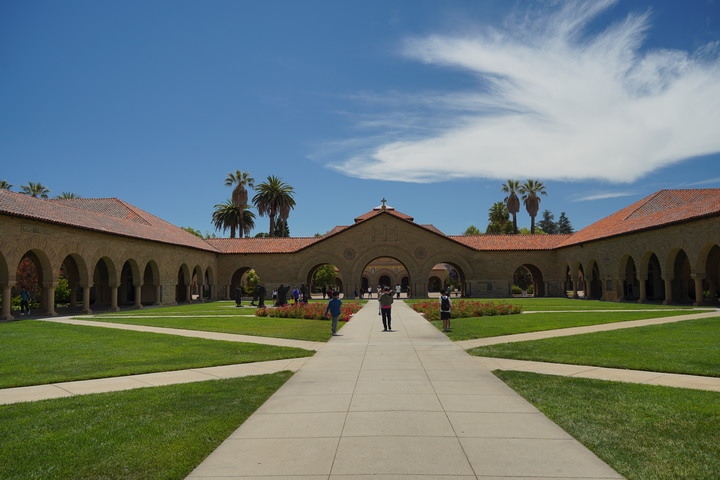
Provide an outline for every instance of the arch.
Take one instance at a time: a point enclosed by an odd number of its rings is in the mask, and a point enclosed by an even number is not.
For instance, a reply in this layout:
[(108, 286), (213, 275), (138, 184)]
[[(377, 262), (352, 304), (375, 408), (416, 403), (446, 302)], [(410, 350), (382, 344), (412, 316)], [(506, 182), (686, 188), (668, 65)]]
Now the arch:
[[(311, 297), (313, 292), (321, 294), (325, 299), (328, 289), (343, 291), (343, 287), (342, 274), (340, 270), (336, 265), (325, 262), (318, 262), (308, 268), (304, 283), (307, 292)], [(317, 279), (315, 277), (319, 269), (325, 266), (333, 267), (334, 272), (327, 271), (327, 278)], [(354, 292), (344, 292), (346, 297)], [(332, 272), (332, 278), (329, 277)], [(298, 287), (299, 289), (302, 285)]]
[(620, 300), (638, 300), (640, 297), (640, 280), (639, 282), (637, 267), (632, 256), (628, 255), (624, 255), (621, 260), (619, 266), (619, 276), (622, 280), (622, 295)]
[(672, 295), (671, 301), (678, 303), (692, 303), (695, 298), (695, 285), (691, 275), (691, 268), (689, 259), (684, 249), (680, 249), (675, 253), (672, 265), (672, 279), (671, 281)]
[(518, 285), (523, 291), (527, 290), (530, 285), (532, 286), (532, 295), (536, 297), (541, 297), (546, 295), (544, 279), (542, 271), (536, 265), (529, 263), (525, 263), (515, 269), (513, 275), (513, 284), (517, 284), (517, 281), (521, 278), (520, 276), (516, 277), (517, 272), (522, 269), (526, 270), (530, 276), (530, 281), (529, 285)]
[(160, 274), (158, 266), (154, 260), (150, 260), (145, 266), (142, 277), (141, 300), (141, 305), (155, 305), (159, 304), (160, 300), (158, 292), (158, 288), (160, 284)]
[(178, 270), (176, 288), (176, 293), (175, 297), (177, 303), (186, 303), (190, 301), (190, 283), (191, 279), (189, 267), (183, 263)]
[(112, 289), (117, 287), (116, 272), (115, 265), (109, 257), (102, 257), (96, 263), (93, 271), (92, 284), (90, 292), (90, 303), (94, 308), (103, 307), (109, 308), (113, 306), (112, 298), (113, 294)]
[(439, 277), (435, 276), (431, 276), (428, 280), (428, 284), (427, 291), (430, 292), (440, 292), (443, 287), (442, 283), (443, 283)]
[(52, 314), (54, 311), (54, 298), (50, 299), (47, 298), (47, 282), (53, 282), (54, 279), (51, 271), (50, 262), (47, 256), (42, 250), (33, 249), (25, 252), (16, 266), (15, 277), (15, 294), (19, 295), (23, 287), (30, 293), (30, 309), (37, 308), (38, 304), (41, 310)]
[(190, 286), (190, 296), (189, 301), (202, 300), (202, 290), (204, 282), (204, 277), (202, 269), (198, 264), (193, 269), (191, 277)]
[(720, 280), (720, 246), (714, 243), (704, 256), (705, 263), (704, 267), (705, 279), (703, 282), (703, 288), (704, 292), (708, 292), (704, 295), (706, 303), (707, 302), (714, 305), (718, 305)]
[(365, 286), (366, 292), (368, 288), (375, 292), (379, 288), (389, 288), (395, 292), (395, 286), (400, 284), (403, 277), (409, 277), (409, 273), (407, 267), (398, 259), (394, 257), (384, 255), (368, 260), (363, 269), (361, 285)]
[(591, 263), (589, 270), (590, 270), (590, 277), (588, 281), (586, 281), (586, 298), (593, 299), (601, 299), (603, 295), (603, 291), (602, 280), (600, 274), (599, 266), (597, 262), (593, 260)]
[(214, 293), (215, 285), (214, 272), (212, 267), (207, 267), (205, 270), (203, 285), (203, 298), (207, 300), (211, 300), (215, 297)]
[[(234, 271), (231, 277), (230, 282), (230, 297), (237, 300), (238, 292), (242, 297), (246, 292), (246, 274), (251, 270), (253, 270), (253, 268), (246, 266), (238, 268)], [(240, 292), (237, 290), (240, 289)]]
[(118, 297), (118, 303), (121, 305), (136, 305), (136, 287), (141, 286), (142, 284), (139, 267), (136, 261), (132, 259), (128, 259), (124, 263), (121, 270)]
[[(82, 294), (82, 287), (89, 287), (87, 269), (84, 259), (79, 254), (68, 254), (62, 262), (60, 270), (60, 278), (65, 278), (68, 283), (69, 292), (68, 305), (72, 310), (78, 303), (83, 301)], [(66, 299), (60, 299), (61, 302)]]
[(665, 292), (664, 283), (662, 279), (662, 273), (663, 271), (659, 260), (657, 256), (654, 252), (649, 252), (644, 255), (645, 261), (641, 264), (642, 268), (640, 275), (640, 282), (644, 278), (645, 285), (646, 299), (652, 301), (665, 301)]

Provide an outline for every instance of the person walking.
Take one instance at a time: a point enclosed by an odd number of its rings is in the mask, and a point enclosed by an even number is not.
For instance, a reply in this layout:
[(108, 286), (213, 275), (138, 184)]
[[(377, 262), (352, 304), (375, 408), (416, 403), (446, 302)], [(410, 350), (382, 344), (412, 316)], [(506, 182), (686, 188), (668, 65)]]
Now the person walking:
[(451, 314), (451, 302), (450, 298), (449, 293), (444, 292), (440, 297), (440, 317), (443, 323), (443, 332), (447, 332), (450, 330)]
[(30, 314), (29, 302), (30, 298), (30, 294), (24, 285), (22, 287), (20, 297), (20, 302), (21, 314), (26, 316)]
[(338, 321), (342, 311), (341, 310), (342, 301), (340, 300), (338, 291), (334, 291), (330, 300), (327, 305), (325, 315), (331, 314), (332, 320), (332, 324), (331, 328), (333, 336), (341, 336), (337, 332)]
[(390, 291), (390, 287), (385, 287), (384, 293), (379, 296), (380, 309), (381, 313), (384, 330), (384, 332), (388, 331), (392, 331), (391, 326), (391, 306), (393, 302), (393, 295)]

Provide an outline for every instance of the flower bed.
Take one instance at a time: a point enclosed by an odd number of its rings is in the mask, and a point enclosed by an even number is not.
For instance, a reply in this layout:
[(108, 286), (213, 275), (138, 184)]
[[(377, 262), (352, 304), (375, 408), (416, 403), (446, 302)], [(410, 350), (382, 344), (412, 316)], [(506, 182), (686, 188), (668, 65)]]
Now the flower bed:
[[(521, 306), (489, 302), (484, 302), (465, 300), (452, 300), (451, 318), (461, 318), (487, 316), (518, 314), (522, 312)], [(427, 320), (440, 320), (440, 303), (437, 301), (427, 301), (413, 304), (412, 308), (417, 312), (424, 314)]]
[[(255, 314), (260, 317), (293, 318), (298, 318), (322, 320), (326, 320), (331, 317), (325, 315), (327, 303), (310, 303), (306, 304), (291, 304), (281, 307), (273, 307), (257, 309)], [(361, 303), (351, 302), (344, 302), (341, 308), (342, 313), (338, 319), (342, 321), (349, 321), (350, 317), (362, 307)]]

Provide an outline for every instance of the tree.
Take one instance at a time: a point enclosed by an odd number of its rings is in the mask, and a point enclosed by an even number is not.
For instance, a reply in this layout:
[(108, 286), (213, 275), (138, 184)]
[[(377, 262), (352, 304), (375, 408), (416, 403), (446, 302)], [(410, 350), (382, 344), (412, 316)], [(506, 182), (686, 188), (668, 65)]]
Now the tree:
[(13, 185), (4, 180), (0, 180), (0, 189), (10, 190), (13, 186)]
[(20, 186), (22, 193), (30, 195), (35, 198), (39, 197), (45, 199), (47, 199), (50, 192), (48, 188), (41, 184), (40, 183), (28, 182), (28, 185), (22, 185)]
[(276, 222), (275, 226), (274, 237), (289, 237), (290, 233), (289, 226), (287, 220), (280, 219)]
[(521, 188), (520, 181), (508, 179), (506, 183), (502, 185), (502, 191), (508, 193), (508, 196), (504, 199), (508, 212), (512, 215), (513, 223), (513, 233), (518, 234), (517, 221), (517, 214), (520, 209), (520, 200), (517, 195)]
[(557, 225), (554, 221), (554, 216), (549, 210), (545, 209), (542, 213), (542, 219), (538, 222), (537, 226), (541, 228), (544, 233), (550, 234), (554, 234), (558, 233), (558, 229)]
[[(238, 207), (239, 211), (243, 212), (248, 204), (248, 193), (247, 188), (253, 188), (255, 180), (249, 173), (238, 170), (234, 172), (230, 172), (225, 180), (225, 186), (234, 186), (231, 196), (231, 202)], [(244, 215), (240, 215), (237, 227), (240, 232), (242, 238), (242, 232), (248, 231), (244, 225)]]
[(62, 194), (55, 197), (58, 199), (79, 199), (82, 197), (79, 195), (74, 193), (66, 192), (62, 192)]
[(478, 228), (473, 225), (469, 226), (463, 234), (464, 235), (482, 235), (482, 233)]
[(317, 268), (313, 276), (313, 286), (320, 287), (324, 290), (335, 285), (336, 277), (336, 268), (334, 265), (326, 264)]
[(202, 233), (198, 230), (194, 229), (191, 227), (182, 227), (180, 228), (200, 238), (204, 238), (203, 237)]
[(570, 234), (574, 233), (574, 229), (570, 221), (567, 217), (565, 212), (561, 212), (560, 216), (557, 223), (558, 232), (556, 233), (563, 234)]
[(528, 179), (520, 188), (520, 192), (522, 195), (522, 199), (527, 211), (531, 218), (531, 234), (535, 234), (535, 218), (537, 215), (539, 209), (540, 199), (539, 195), (547, 195), (544, 184), (538, 180)]
[(495, 202), (489, 210), (488, 215), (489, 224), (486, 230), (486, 234), (508, 234), (512, 233), (512, 225), (509, 221), (510, 216), (508, 212), (507, 207), (504, 202)]
[(238, 231), (241, 239), (244, 235), (248, 235), (255, 226), (254, 222), (255, 214), (246, 207), (242, 210), (229, 199), (225, 203), (215, 205), (215, 210), (213, 213), (213, 224), (216, 229), (223, 231), (230, 230), (230, 238), (235, 238)]
[(261, 216), (268, 216), (270, 221), (269, 228), (269, 234), (274, 237), (276, 229), (275, 225), (276, 219), (287, 220), (290, 212), (294, 207), (296, 203), (293, 197), (294, 193), (294, 188), (282, 181), (279, 177), (273, 176), (268, 176), (266, 181), (257, 186), (257, 192), (252, 200)]

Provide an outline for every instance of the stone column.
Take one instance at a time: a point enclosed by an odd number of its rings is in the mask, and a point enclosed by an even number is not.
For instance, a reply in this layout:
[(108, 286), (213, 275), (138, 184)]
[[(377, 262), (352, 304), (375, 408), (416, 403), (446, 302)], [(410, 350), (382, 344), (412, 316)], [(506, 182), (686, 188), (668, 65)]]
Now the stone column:
[(201, 303), (205, 302), (204, 295), (204, 283), (199, 283), (198, 286), (198, 291), (199, 293), (198, 298), (198, 302)]
[(141, 309), (143, 308), (142, 303), (142, 284), (139, 284), (134, 286), (135, 296), (135, 301), (134, 308)]
[(637, 302), (640, 303), (645, 303), (647, 300), (646, 284), (646, 280), (644, 279), (639, 279), (639, 298)]
[(576, 279), (572, 279), (573, 289), (573, 297), (574, 299), (578, 299), (579, 298), (578, 291), (578, 287), (579, 281)]
[(660, 277), (664, 280), (665, 295), (665, 299), (662, 304), (668, 305), (672, 303), (673, 291), (672, 286), (672, 282), (673, 278), (669, 275), (663, 275)]
[(192, 303), (192, 289), (191, 284), (187, 284), (185, 288), (186, 288), (186, 302), (188, 303)]
[(118, 305), (118, 287), (110, 287), (111, 296), (110, 309), (113, 311), (119, 311), (120, 309)]
[(14, 282), (9, 282), (2, 285), (2, 311), (0, 314), (0, 320), (7, 321), (14, 320), (11, 309), (12, 305), (12, 287), (14, 286)]
[(158, 286), (155, 286), (155, 303), (154, 301), (153, 305), (160, 305), (162, 293), (162, 289), (160, 285), (156, 285)]
[(50, 316), (55, 316), (58, 314), (55, 310), (55, 292), (56, 284), (52, 282), (44, 282), (43, 284), (44, 288), (46, 309), (46, 314)]
[(85, 314), (91, 314), (93, 313), (90, 307), (90, 296), (91, 286), (82, 286), (83, 296), (83, 302), (82, 313)]
[(703, 281), (706, 275), (702, 273), (692, 274), (691, 277), (694, 281), (695, 289), (695, 300), (693, 305), (700, 306), (705, 304), (703, 293)]
[(73, 310), (75, 306), (76, 308), (77, 301), (76, 303), (77, 291), (77, 285), (72, 285), (70, 288), (70, 296), (69, 307)]

